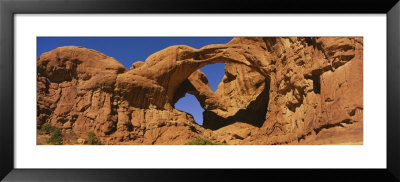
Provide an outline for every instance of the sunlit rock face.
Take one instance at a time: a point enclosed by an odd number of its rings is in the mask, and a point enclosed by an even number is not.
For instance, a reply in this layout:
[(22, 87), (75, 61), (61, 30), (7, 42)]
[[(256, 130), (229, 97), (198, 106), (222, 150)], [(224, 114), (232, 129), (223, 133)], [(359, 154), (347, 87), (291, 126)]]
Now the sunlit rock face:
[[(235, 38), (227, 44), (206, 46), (200, 49), (196, 49), (186, 46), (172, 46), (151, 55), (143, 62), (137, 62), (128, 70), (114, 59), (94, 50), (78, 47), (61, 47), (41, 55), (37, 62), (37, 124), (39, 129), (45, 122), (61, 128), (64, 134), (73, 132), (80, 138), (85, 138), (89, 132), (94, 132), (104, 144), (183, 144), (193, 139), (201, 137), (217, 143), (242, 144), (363, 144), (363, 39), (356, 37), (331, 37), (315, 38), (305, 37), (269, 38), (248, 37)], [(195, 123), (192, 116), (173, 107), (187, 92), (194, 95), (204, 109), (204, 122), (202, 127)], [(215, 93), (210, 88), (207, 77), (199, 69), (207, 64), (225, 63), (225, 74)]]

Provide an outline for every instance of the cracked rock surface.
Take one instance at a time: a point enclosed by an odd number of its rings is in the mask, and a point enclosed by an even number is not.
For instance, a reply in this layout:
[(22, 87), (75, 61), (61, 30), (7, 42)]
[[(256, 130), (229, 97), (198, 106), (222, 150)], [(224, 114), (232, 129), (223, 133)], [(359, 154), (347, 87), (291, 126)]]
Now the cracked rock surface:
[[(129, 70), (116, 60), (97, 51), (76, 46), (60, 47), (41, 55), (37, 62), (37, 128), (47, 123), (62, 129), (63, 134), (74, 133), (79, 138), (86, 139), (88, 133), (93, 131), (103, 144), (183, 144), (193, 139), (201, 137), (217, 143), (255, 145), (288, 144), (363, 144), (363, 39), (359, 37), (291, 37), (280, 38), (274, 37), (238, 37), (226, 44), (210, 45), (197, 49), (182, 45), (172, 46), (150, 55), (146, 60), (134, 63)], [(205, 110), (203, 126), (198, 125), (190, 114), (175, 109), (174, 104), (187, 93), (193, 94)], [(215, 93), (210, 88), (207, 77), (199, 69), (207, 64), (225, 63), (225, 74)]]

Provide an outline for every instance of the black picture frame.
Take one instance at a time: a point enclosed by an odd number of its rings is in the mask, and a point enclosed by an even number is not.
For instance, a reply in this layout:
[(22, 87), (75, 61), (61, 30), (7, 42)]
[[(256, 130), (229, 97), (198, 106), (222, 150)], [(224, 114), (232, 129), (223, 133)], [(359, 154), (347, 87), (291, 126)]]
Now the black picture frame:
[[(399, 57), (400, 51), (399, 21), (400, 13), (400, 4), (398, 0), (378, 1), (344, 0), (308, 0), (302, 1), (288, 0), (268, 1), (246, 0), (221, 0), (217, 1), (207, 0), (190, 1), (176, 0), (163, 1), (159, 0), (80, 0), (0, 0), (0, 100), (0, 179), (7, 181), (204, 181), (225, 181), (229, 180), (246, 181), (253, 179), (277, 181), (400, 181), (400, 150), (399, 95), (400, 61)], [(106, 13), (241, 13), (315, 13), (315, 17), (320, 13), (379, 13), (387, 15), (387, 160), (387, 169), (381, 169), (56, 169), (14, 169), (14, 162), (14, 54), (14, 15), (26, 13), (66, 13), (71, 14)]]

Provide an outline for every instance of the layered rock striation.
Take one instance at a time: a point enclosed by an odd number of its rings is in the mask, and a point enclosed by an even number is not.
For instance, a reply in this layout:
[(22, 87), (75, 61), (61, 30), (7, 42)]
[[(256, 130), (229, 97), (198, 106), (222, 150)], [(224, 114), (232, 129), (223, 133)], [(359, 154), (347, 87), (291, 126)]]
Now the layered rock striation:
[[(63, 134), (72, 132), (84, 139), (89, 132), (94, 132), (104, 144), (183, 144), (195, 138), (202, 137), (218, 143), (239, 144), (363, 144), (363, 39), (359, 37), (287, 37), (283, 38), (265, 37), (235, 38), (225, 45), (211, 45), (198, 49), (182, 45), (172, 46), (151, 55), (143, 62), (137, 62), (128, 70), (116, 60), (97, 51), (75, 46), (61, 47), (41, 55), (37, 62), (37, 123), (38, 127), (45, 123), (49, 123), (63, 130)], [(175, 103), (187, 93), (193, 94), (205, 110), (203, 127), (196, 124), (191, 115), (174, 108)], [(207, 77), (198, 69), (206, 65), (215, 63), (225, 63), (225, 74), (215, 93), (210, 88)]]

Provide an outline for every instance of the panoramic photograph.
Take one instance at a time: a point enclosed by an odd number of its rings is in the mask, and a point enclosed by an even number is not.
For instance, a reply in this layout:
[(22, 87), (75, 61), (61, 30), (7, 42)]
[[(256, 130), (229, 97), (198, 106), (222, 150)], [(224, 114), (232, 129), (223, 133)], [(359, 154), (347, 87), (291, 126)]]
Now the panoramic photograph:
[(37, 145), (363, 145), (363, 37), (37, 37), (37, 98), (36, 141)]

